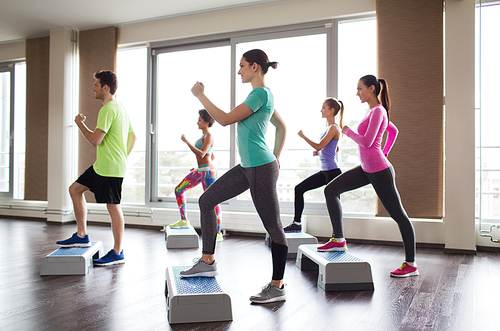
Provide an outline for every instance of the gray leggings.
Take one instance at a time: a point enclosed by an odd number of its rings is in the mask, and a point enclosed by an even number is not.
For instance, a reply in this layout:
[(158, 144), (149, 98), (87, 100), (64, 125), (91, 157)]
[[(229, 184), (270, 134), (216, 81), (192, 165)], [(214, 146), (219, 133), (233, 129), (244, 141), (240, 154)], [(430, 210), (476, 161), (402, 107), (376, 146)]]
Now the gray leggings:
[(276, 188), (276, 184), (279, 173), (279, 168), (277, 162), (272, 162), (261, 166), (244, 168), (239, 165), (235, 166), (214, 182), (200, 197), (199, 202), (203, 245), (202, 254), (214, 254), (216, 241), (217, 229), (217, 218), (214, 208), (219, 204), (240, 194), (249, 189), (254, 205), (261, 220), (272, 241), (271, 249), (273, 262), (273, 280), (279, 280), (283, 279), (284, 272), (288, 248), (280, 217), (279, 203)]
[(405, 252), (407, 262), (414, 262), (415, 258), (415, 237), (413, 227), (402, 205), (399, 194), (396, 187), (394, 170), (392, 166), (384, 170), (374, 173), (366, 173), (359, 166), (343, 173), (327, 185), (324, 191), (327, 205), (333, 229), (333, 237), (339, 238), (344, 237), (342, 219), (342, 209), (339, 197), (342, 193), (356, 189), (371, 183), (383, 205), (389, 214), (397, 223), (399, 227), (403, 241)]

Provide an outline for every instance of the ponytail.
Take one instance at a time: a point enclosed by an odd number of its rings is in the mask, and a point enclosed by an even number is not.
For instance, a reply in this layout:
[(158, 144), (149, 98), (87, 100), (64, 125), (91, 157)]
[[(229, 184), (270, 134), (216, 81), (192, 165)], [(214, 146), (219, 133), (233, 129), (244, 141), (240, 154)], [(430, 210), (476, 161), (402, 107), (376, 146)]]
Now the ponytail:
[(341, 129), (342, 131), (343, 127), (343, 122), (344, 110), (344, 106), (342, 101), (338, 100), (338, 101), (340, 105), (340, 109), (338, 113), (339, 113), (339, 126)]
[(388, 84), (385, 80), (386, 79), (380, 79), (378, 80), (381, 86), (380, 94), (379, 95), (379, 99), (381, 103), (386, 110), (388, 119), (390, 120), (390, 114), (391, 102), (389, 93)]
[(270, 67), (274, 69), (277, 69), (278, 63), (279, 62), (272, 61), (274, 62), (269, 62), (266, 64), (267, 68), (265, 72), (267, 72), (268, 68)]

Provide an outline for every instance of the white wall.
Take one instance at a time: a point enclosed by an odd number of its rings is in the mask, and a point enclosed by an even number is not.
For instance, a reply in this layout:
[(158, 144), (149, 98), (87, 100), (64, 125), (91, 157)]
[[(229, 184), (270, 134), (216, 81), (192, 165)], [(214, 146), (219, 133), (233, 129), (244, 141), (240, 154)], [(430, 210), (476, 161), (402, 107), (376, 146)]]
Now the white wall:
[(74, 123), (72, 106), (74, 102), (73, 90), (75, 78), (72, 76), (74, 68), (72, 33), (70, 29), (63, 28), (50, 31), (49, 97), (48, 130), (48, 189), (47, 196), (48, 202), (47, 209), (56, 211), (46, 215), (49, 221), (65, 221), (74, 220), (73, 215), (66, 215), (74, 209), (68, 192), (68, 187), (74, 180), (72, 176), (72, 155), (71, 151), (76, 148), (72, 139)]
[(173, 18), (140, 23), (124, 25), (119, 27), (119, 44), (123, 45), (163, 40), (170, 40), (243, 30), (307, 22), (336, 17), (359, 15), (375, 12), (375, 0), (295, 0), (297, 1), (276, 2), (250, 6), (177, 17)]
[(475, 112), (475, 63), (475, 0), (464, 0), (460, 1), (447, 1), (445, 10), (446, 18), (445, 61), (446, 65), (445, 78), (445, 106), (446, 110), (445, 129), (445, 148), (446, 152), (445, 169), (445, 213), (446, 233), (445, 237), (446, 249), (464, 249), (475, 250), (476, 245), (475, 224), (475, 138), (474, 130)]

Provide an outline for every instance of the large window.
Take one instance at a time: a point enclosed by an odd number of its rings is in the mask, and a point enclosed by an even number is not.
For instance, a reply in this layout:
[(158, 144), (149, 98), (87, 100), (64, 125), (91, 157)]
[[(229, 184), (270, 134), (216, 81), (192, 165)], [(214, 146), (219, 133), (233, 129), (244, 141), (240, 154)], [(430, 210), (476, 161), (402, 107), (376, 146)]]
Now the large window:
[[(153, 160), (152, 201), (171, 201), (175, 198), (174, 189), (192, 168), (197, 167), (196, 157), (181, 139), (183, 133), (192, 144), (201, 137), (202, 133), (197, 126), (199, 111), (202, 107), (201, 103), (191, 94), (191, 89), (196, 81), (202, 82), (206, 87), (205, 92), (217, 106), (227, 111), (230, 107), (230, 47), (225, 43), (210, 43), (187, 47), (175, 47), (156, 50), (153, 59), (153, 71), (156, 82), (153, 86), (155, 99), (153, 106), (153, 119), (152, 152)], [(230, 140), (229, 127), (222, 127), (216, 123), (210, 130), (214, 136), (214, 146), (213, 150), (214, 162), (218, 169), (219, 176), (229, 168)], [(187, 198), (198, 197), (202, 192), (201, 184), (194, 189), (188, 190), (185, 195)]]
[(487, 223), (500, 223), (500, 200), (497, 193), (500, 189), (500, 138), (498, 134), (498, 123), (500, 123), (500, 112), (497, 95), (498, 76), (500, 72), (500, 64), (498, 60), (498, 54), (500, 54), (500, 46), (498, 42), (498, 32), (500, 28), (500, 3), (493, 4), (489, 1), (479, 1), (476, 13), (477, 30), (476, 39), (476, 156), (476, 217)]
[[(272, 90), (275, 100), (275, 107), (287, 126), (287, 135), (285, 145), (280, 158), (280, 174), (277, 185), (279, 201), (284, 202), (294, 202), (294, 186), (307, 177), (319, 170), (319, 162), (318, 157), (313, 157), (311, 147), (301, 138), (296, 133), (301, 130), (312, 139), (318, 139), (326, 127), (326, 122), (321, 117), (320, 109), (324, 100), (327, 96), (327, 32), (275, 39), (269, 39), (246, 42), (240, 42), (236, 44), (237, 61), (238, 65), (242, 54), (250, 49), (259, 48), (266, 52), (271, 61), (280, 62), (276, 70), (270, 69), (266, 77), (266, 85)], [(236, 84), (237, 95), (235, 104), (240, 104), (244, 101), (251, 90), (251, 84), (243, 84), (239, 78)], [(322, 201), (323, 197), (321, 190), (317, 190), (305, 195), (306, 201)], [(272, 150), (274, 145), (275, 131), (274, 126), (270, 125), (266, 137), (267, 144)], [(251, 200), (250, 193), (248, 191), (237, 198), (241, 200)]]
[(11, 157), (10, 140), (12, 104), (12, 80), (13, 75), (12, 70), (8, 69), (4, 71), (0, 71), (0, 193), (10, 193), (11, 189), (11, 179), (10, 175)]
[(147, 79), (147, 49), (145, 47), (131, 49), (119, 50), (117, 57), (117, 72), (118, 82), (117, 99), (124, 104), (134, 129), (137, 139), (136, 143), (129, 157), (127, 165), (127, 173), (124, 179), (122, 198), (123, 203), (135, 203), (144, 204), (145, 200), (145, 189), (146, 177), (145, 173), (146, 165), (146, 141), (147, 135), (146, 131)]
[(0, 196), (4, 198), (17, 198), (22, 199), (24, 196), (24, 166), (25, 144), (25, 109), (26, 87), (26, 67), (25, 63), (5, 63), (0, 65)]
[[(340, 22), (338, 28), (338, 85), (338, 98), (344, 102), (345, 110), (344, 123), (354, 129), (369, 108), (366, 103), (362, 104), (356, 94), (356, 89), (359, 78), (368, 74), (376, 75), (377, 59), (376, 20), (370, 20)], [(374, 214), (376, 207), (376, 195), (371, 184), (362, 188), (349, 192), (344, 193), (341, 198), (343, 208), (346, 212)], [(357, 144), (345, 135), (340, 144), (339, 160), (343, 172), (360, 164)], [(363, 36), (362, 42), (358, 42), (359, 36)]]
[(14, 163), (13, 167), (14, 171), (13, 176), (13, 199), (24, 199), (25, 169), (26, 137), (26, 62), (17, 62), (14, 66), (14, 74), (15, 78), (14, 85), (14, 147)]
[[(317, 142), (326, 128), (326, 121), (322, 119), (320, 111), (323, 101), (328, 97), (338, 97), (346, 106), (344, 123), (355, 127), (367, 109), (355, 96), (357, 80), (365, 74), (376, 74), (376, 24), (373, 18), (363, 20), (318, 22), (290, 27), (233, 33), (227, 35), (151, 44), (151, 48), (121, 49), (118, 54), (118, 75), (120, 82), (118, 97), (126, 106), (129, 114), (134, 114), (134, 127), (140, 139), (129, 162), (129, 170), (124, 183), (124, 202), (151, 203), (174, 207), (175, 203), (174, 188), (191, 169), (197, 166), (195, 156), (181, 139), (183, 133), (192, 144), (202, 135), (197, 126), (198, 111), (203, 107), (190, 91), (196, 80), (205, 84), (205, 92), (212, 102), (226, 112), (243, 101), (251, 90), (250, 84), (242, 84), (237, 72), (242, 53), (253, 48), (262, 48), (272, 61), (279, 62), (277, 70), (270, 69), (266, 77), (266, 85), (270, 87), (275, 97), (275, 107), (287, 124), (287, 138), (280, 160), (281, 169), (278, 184), (278, 193), (283, 212), (293, 213), (294, 188), (298, 183), (320, 169), (318, 158), (313, 156), (313, 149), (296, 134), (300, 130)], [(236, 144), (236, 131), (234, 126), (223, 127), (216, 123), (211, 129), (215, 139), (214, 154), (219, 176), (240, 162)], [(375, 214), (375, 196), (371, 186), (343, 195), (344, 212)], [(357, 146), (345, 136), (340, 142), (339, 163), (344, 172), (359, 163)], [(305, 194), (306, 212), (326, 213), (323, 190), (319, 189)], [(226, 209), (253, 210), (248, 192), (226, 203)], [(189, 202), (195, 202), (203, 191), (201, 186), (185, 193)], [(275, 128), (270, 124), (266, 138), (270, 149), (274, 146)], [(363, 43), (352, 43), (363, 35)], [(150, 106), (147, 115), (144, 107), (148, 102)], [(149, 62), (149, 73), (144, 69)]]

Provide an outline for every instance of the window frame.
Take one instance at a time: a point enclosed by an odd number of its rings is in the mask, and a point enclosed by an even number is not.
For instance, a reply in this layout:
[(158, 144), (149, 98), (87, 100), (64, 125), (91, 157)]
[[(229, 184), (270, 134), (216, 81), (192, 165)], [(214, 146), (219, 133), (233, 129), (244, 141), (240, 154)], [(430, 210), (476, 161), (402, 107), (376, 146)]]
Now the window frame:
[[(157, 79), (156, 75), (158, 68), (158, 56), (162, 54), (174, 52), (209, 48), (229, 45), (229, 40), (217, 40), (201, 43), (191, 43), (183, 45), (176, 45), (163, 47), (153, 48), (149, 50), (151, 65), (152, 80), (151, 83), (151, 100), (150, 113), (148, 116), (150, 130), (146, 148), (149, 151), (146, 162), (150, 162), (147, 166), (149, 170), (149, 187), (146, 195), (149, 202), (162, 204), (165, 203), (169, 204), (175, 202), (175, 198), (168, 198), (157, 196), (158, 188), (158, 171), (157, 146), (156, 134), (158, 126), (158, 116), (156, 88), (157, 84)], [(232, 159), (233, 149), (231, 143), (230, 148), (230, 160)], [(187, 202), (194, 202), (198, 199), (187, 198)], [(231, 141), (232, 143), (232, 127), (231, 129)]]

